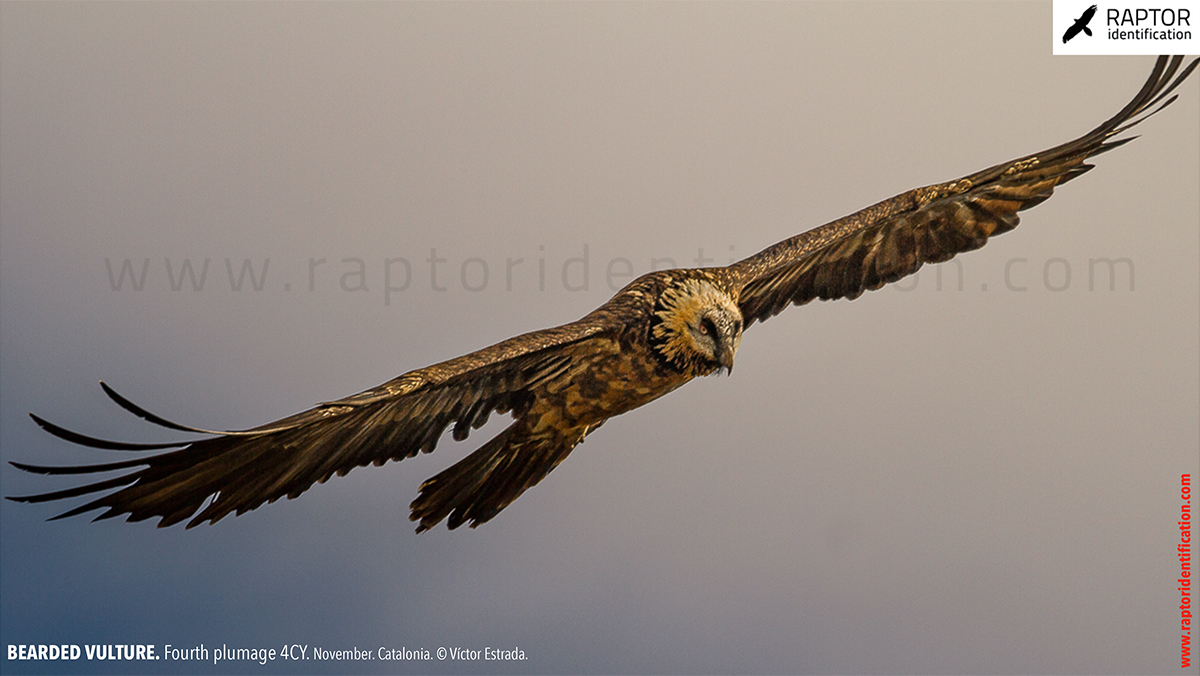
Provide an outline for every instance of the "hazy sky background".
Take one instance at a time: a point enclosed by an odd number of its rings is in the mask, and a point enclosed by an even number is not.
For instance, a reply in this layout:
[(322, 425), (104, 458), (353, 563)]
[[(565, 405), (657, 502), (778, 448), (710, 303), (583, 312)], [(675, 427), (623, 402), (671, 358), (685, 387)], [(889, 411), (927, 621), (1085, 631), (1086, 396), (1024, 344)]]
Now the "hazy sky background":
[[(1122, 107), (1147, 77), (1152, 57), (1050, 57), (1050, 3), (2, 3), (0, 13), (0, 455), (5, 462), (97, 462), (113, 453), (75, 448), (36, 429), (27, 411), (91, 434), (145, 441), (177, 438), (121, 411), (95, 385), (100, 378), (163, 416), (204, 427), (250, 427), (522, 332), (576, 319), (604, 301), (627, 277), (666, 264), (723, 263), (912, 187), (949, 179), (1080, 136)], [(546, 480), (481, 529), (414, 534), (406, 512), (420, 482), (473, 450), (486, 435), (398, 464), (354, 471), (293, 499), (192, 531), (82, 518), (44, 523), (65, 506), (3, 504), (0, 514), (0, 643), (142, 643), (244, 647), (521, 647), (525, 663), (24, 664), (3, 661), (2, 671), (618, 673), (1172, 673), (1179, 665), (1177, 530), (1180, 474), (1198, 471), (1200, 386), (1200, 82), (1193, 76), (1177, 103), (1137, 129), (1144, 137), (1097, 160), (1097, 168), (1023, 216), (1021, 228), (950, 264), (857, 300), (797, 307), (747, 333), (732, 377), (708, 378), (607, 424)], [(5, 496), (57, 489), (72, 482), (23, 474), (4, 463), (0, 490)], [(148, 258), (142, 290), (111, 283), (126, 260), (139, 275)], [(186, 260), (198, 276), (208, 260), (203, 287), (172, 286)], [(1092, 259), (1129, 259), (1114, 284)], [(260, 277), (231, 289), (247, 259)]]

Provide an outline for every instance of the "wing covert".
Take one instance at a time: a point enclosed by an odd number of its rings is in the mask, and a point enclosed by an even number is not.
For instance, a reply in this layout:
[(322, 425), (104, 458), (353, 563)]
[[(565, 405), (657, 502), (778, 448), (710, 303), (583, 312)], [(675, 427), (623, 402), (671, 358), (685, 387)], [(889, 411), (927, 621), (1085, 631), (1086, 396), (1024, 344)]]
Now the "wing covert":
[(109, 450), (132, 451), (172, 448), (177, 450), (113, 462), (92, 465), (51, 467), (13, 463), (18, 468), (39, 474), (72, 475), (141, 468), (116, 477), (50, 493), (9, 498), (22, 502), (42, 502), (78, 497), (121, 487), (53, 518), (63, 518), (103, 508), (96, 520), (127, 514), (130, 522), (160, 517), (159, 528), (191, 518), (186, 527), (217, 521), (230, 514), (240, 514), (285, 496), (293, 499), (313, 485), (367, 464), (378, 465), (432, 451), (448, 426), (456, 440), (465, 439), (471, 430), (482, 426), (493, 412), (519, 415), (531, 400), (530, 389), (563, 375), (570, 366), (575, 348), (611, 327), (611, 320), (600, 311), (571, 324), (520, 335), (458, 358), (406, 373), (367, 391), (315, 407), (271, 423), (246, 431), (212, 432), (175, 423), (145, 411), (104, 384), (105, 392), (122, 407), (165, 428), (218, 435), (190, 442), (136, 444), (98, 439), (67, 430), (32, 415), (35, 421), (50, 433), (75, 443)]
[(1198, 65), (1195, 59), (1180, 72), (1184, 57), (1162, 57), (1137, 95), (1120, 112), (1080, 138), (1036, 154), (1000, 164), (954, 181), (914, 189), (822, 226), (785, 240), (733, 265), (728, 269), (740, 283), (739, 305), (747, 326), (775, 315), (791, 304), (801, 305), (816, 299), (853, 298), (916, 272), (923, 264), (946, 261), (959, 253), (982, 247), (990, 237), (1012, 230), (1019, 224), (1018, 212), (1041, 203), (1051, 196), (1054, 188), (1092, 169), (1086, 159), (1117, 147), (1137, 137), (1109, 140), (1170, 104), (1176, 97), (1166, 98)]

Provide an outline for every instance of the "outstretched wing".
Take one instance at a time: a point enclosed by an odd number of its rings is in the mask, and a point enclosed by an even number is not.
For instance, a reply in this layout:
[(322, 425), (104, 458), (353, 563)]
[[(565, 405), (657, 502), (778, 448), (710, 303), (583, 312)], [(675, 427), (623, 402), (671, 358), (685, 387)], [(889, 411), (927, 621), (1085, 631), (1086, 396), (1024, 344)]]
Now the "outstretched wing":
[(517, 418), (532, 402), (531, 390), (566, 374), (579, 350), (587, 350), (587, 342), (614, 327), (612, 318), (600, 310), (572, 324), (520, 335), (474, 353), (405, 374), (365, 392), (328, 403), (248, 431), (216, 432), (180, 425), (143, 410), (102, 383), (107, 394), (122, 407), (151, 422), (175, 430), (217, 435), (196, 441), (159, 444), (135, 444), (98, 439), (67, 430), (34, 416), (34, 420), (50, 433), (72, 442), (103, 449), (134, 451), (178, 449), (158, 454), (96, 465), (53, 467), (11, 463), (20, 469), (41, 474), (72, 475), (135, 469), (117, 477), (50, 493), (9, 498), (21, 502), (43, 502), (76, 497), (119, 488), (53, 518), (63, 518), (103, 508), (97, 520), (127, 514), (130, 522), (159, 517), (161, 528), (191, 518), (188, 527), (242, 513), (285, 496), (293, 499), (316, 483), (369, 464), (379, 465), (433, 450), (445, 429), (452, 424), (455, 440), (465, 439), (471, 429), (481, 427), (492, 412), (510, 412)]
[(1073, 179), (1093, 168), (1084, 161), (1136, 138), (1109, 141), (1111, 137), (1134, 126), (1175, 100), (1167, 97), (1198, 65), (1195, 59), (1180, 72), (1183, 57), (1159, 57), (1148, 81), (1125, 108), (1089, 133), (1073, 141), (975, 173), (955, 181), (914, 189), (779, 243), (728, 268), (740, 289), (739, 303), (746, 325), (775, 316), (790, 304), (802, 305), (814, 299), (856, 298), (866, 290), (874, 290), (916, 272), (923, 264), (946, 261), (958, 253), (983, 247), (989, 237), (1009, 231), (1018, 225), (1017, 212), (1034, 206), (1051, 197), (1054, 187)]

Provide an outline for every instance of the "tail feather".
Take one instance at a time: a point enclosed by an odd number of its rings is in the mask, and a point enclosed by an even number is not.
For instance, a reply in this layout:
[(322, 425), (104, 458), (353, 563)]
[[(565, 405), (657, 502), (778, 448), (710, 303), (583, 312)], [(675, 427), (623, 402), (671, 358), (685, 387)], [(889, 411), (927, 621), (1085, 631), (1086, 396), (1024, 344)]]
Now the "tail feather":
[(518, 421), (465, 458), (422, 484), (419, 495), (411, 504), (410, 520), (420, 522), (415, 530), (419, 533), (432, 528), (446, 518), (448, 528), (453, 529), (467, 522), (473, 527), (490, 520), (528, 489), (539, 482), (567, 456), (582, 437), (572, 440), (559, 435), (531, 437)]

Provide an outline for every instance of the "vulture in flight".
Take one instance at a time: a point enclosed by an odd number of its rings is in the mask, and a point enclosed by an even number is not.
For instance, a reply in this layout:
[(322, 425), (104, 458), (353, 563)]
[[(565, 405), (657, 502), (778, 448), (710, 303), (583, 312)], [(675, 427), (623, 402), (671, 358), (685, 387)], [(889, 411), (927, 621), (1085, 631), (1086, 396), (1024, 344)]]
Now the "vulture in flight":
[(87, 436), (32, 416), (45, 431), (68, 441), (100, 449), (153, 453), (97, 464), (58, 467), (12, 462), (21, 470), (48, 475), (118, 474), (61, 490), (9, 499), (35, 503), (91, 496), (56, 519), (102, 509), (97, 519), (126, 515), (131, 522), (157, 518), (160, 528), (186, 521), (188, 527), (243, 513), (284, 497), (295, 498), (315, 484), (369, 464), (380, 465), (433, 451), (447, 427), (458, 442), (496, 413), (510, 414), (512, 424), (460, 461), (423, 483), (410, 511), (420, 533), (447, 519), (448, 528), (485, 523), (558, 466), (585, 437), (611, 418), (644, 405), (701, 376), (731, 370), (744, 330), (794, 305), (841, 298), (852, 299), (916, 272), (924, 264), (945, 261), (1019, 225), (1018, 212), (1048, 200), (1056, 187), (1091, 170), (1088, 160), (1133, 139), (1115, 137), (1174, 101), (1171, 94), (1198, 65), (1160, 56), (1145, 84), (1122, 110), (1078, 139), (943, 183), (914, 189), (778, 243), (730, 266), (653, 271), (634, 280), (601, 306), (575, 322), (520, 335), (463, 356), (403, 374), (376, 387), (252, 429), (216, 432), (175, 423), (143, 409), (101, 382), (106, 394), (124, 409), (156, 425), (206, 437), (177, 443), (124, 443)]

